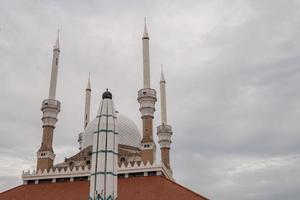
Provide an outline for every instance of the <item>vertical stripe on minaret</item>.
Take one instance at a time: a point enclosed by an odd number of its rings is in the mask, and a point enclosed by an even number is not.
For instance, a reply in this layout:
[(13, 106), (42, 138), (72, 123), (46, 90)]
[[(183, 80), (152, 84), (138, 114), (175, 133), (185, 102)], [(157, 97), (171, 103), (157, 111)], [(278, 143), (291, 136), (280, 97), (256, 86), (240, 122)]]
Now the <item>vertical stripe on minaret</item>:
[(91, 88), (90, 77), (90, 73), (89, 75), (88, 83), (87, 85), (85, 99), (85, 105), (84, 120), (84, 129), (85, 129), (90, 120), (90, 111), (91, 95)]
[(145, 23), (143, 36), (142, 41), (143, 39), (143, 66), (144, 88), (150, 88), (150, 64), (149, 47), (149, 38), (146, 23)]
[(59, 54), (60, 54), (59, 43), (59, 34), (56, 41), (56, 42), (53, 48), (53, 52), (52, 67), (51, 76), (49, 92), (49, 99), (55, 99), (56, 95), (57, 76), (58, 70)]
[(92, 164), (90, 178), (90, 191), (89, 200), (109, 200), (107, 199), (113, 200), (117, 199), (117, 173), (118, 151), (118, 133), (116, 129), (116, 116), (112, 99), (112, 95), (108, 90), (102, 94), (102, 99), (97, 116), (98, 120), (98, 126), (97, 131), (94, 132), (93, 141)]

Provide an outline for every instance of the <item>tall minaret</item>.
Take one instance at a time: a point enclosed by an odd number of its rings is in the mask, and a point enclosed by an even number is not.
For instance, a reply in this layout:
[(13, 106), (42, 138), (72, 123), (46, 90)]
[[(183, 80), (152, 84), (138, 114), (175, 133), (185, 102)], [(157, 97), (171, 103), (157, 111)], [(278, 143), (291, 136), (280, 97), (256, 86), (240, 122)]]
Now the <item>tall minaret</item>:
[(37, 170), (41, 169), (42, 170), (52, 168), (55, 156), (52, 146), (53, 140), (53, 134), (57, 120), (57, 116), (60, 111), (60, 102), (55, 99), (56, 95), (57, 76), (60, 50), (59, 45), (59, 34), (56, 41), (56, 42), (53, 48), (52, 68), (50, 86), (48, 99), (44, 100), (42, 103), (41, 111), (43, 112), (42, 123), (43, 121), (43, 130), (42, 143), (40, 148), (37, 153)]
[(146, 20), (145, 19), (144, 31), (142, 41), (143, 39), (143, 77), (144, 85), (143, 83), (144, 88), (150, 88), (150, 64), (149, 47), (149, 37), (146, 24)]
[(91, 95), (91, 89), (90, 76), (90, 72), (89, 75), (87, 86), (85, 90), (85, 104), (84, 117), (84, 121), (83, 132), (80, 132), (78, 136), (79, 150), (83, 149), (82, 148), (83, 138), (84, 131), (90, 120), (90, 111)]
[(85, 99), (85, 105), (84, 120), (84, 129), (85, 129), (90, 120), (90, 111), (91, 95), (91, 86), (90, 79), (90, 75), (89, 73), (89, 77), (86, 90), (84, 91), (86, 92)]
[(171, 126), (167, 124), (166, 97), (166, 90), (165, 86), (166, 82), (164, 78), (163, 70), (161, 70), (160, 89), (161, 112), (161, 125), (157, 127), (157, 135), (158, 135), (161, 152), (161, 158), (166, 167), (171, 170), (170, 163), (170, 148), (172, 132), (172, 128)]
[(93, 143), (92, 162), (90, 178), (90, 187), (89, 200), (116, 200), (118, 195), (117, 190), (117, 175), (118, 153), (118, 130), (116, 130), (117, 126), (117, 117), (115, 112), (112, 98), (112, 94), (108, 90), (103, 93), (101, 102), (97, 116), (98, 120), (98, 128), (93, 135)]
[(143, 44), (143, 89), (138, 90), (138, 97), (137, 99), (140, 104), (140, 111), (142, 115), (143, 127), (143, 137), (140, 144), (141, 152), (141, 158), (144, 163), (148, 162), (153, 163), (155, 159), (156, 146), (153, 140), (153, 115), (155, 111), (155, 102), (157, 101), (156, 96), (156, 91), (153, 89), (151, 89), (150, 82), (150, 69), (149, 46), (149, 38), (146, 24), (145, 22), (144, 33), (142, 38)]

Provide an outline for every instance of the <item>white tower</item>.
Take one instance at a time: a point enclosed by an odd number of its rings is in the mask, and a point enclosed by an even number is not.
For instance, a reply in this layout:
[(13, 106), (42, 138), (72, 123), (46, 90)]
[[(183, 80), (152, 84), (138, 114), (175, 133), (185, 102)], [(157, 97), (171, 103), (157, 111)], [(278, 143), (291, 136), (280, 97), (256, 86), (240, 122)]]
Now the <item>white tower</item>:
[(146, 24), (146, 21), (145, 21), (143, 37), (142, 39), (143, 41), (143, 82), (144, 87), (142, 88), (150, 88), (150, 64), (149, 47), (149, 37)]
[(172, 132), (172, 128), (171, 126), (167, 124), (166, 97), (166, 88), (165, 86), (166, 82), (164, 78), (163, 70), (161, 70), (160, 90), (161, 111), (161, 125), (157, 127), (157, 135), (158, 135), (161, 152), (161, 157), (162, 161), (169, 170), (171, 171), (170, 162), (170, 148)]
[(59, 58), (60, 51), (59, 44), (59, 35), (53, 48), (52, 68), (50, 86), (48, 99), (47, 99), (42, 102), (42, 106), (41, 110), (43, 113), (42, 121), (43, 123), (43, 130), (42, 143), (40, 148), (37, 153), (37, 169), (45, 170), (53, 167), (53, 163), (55, 158), (55, 155), (52, 146), (53, 140), (53, 136), (55, 125), (57, 121), (57, 116), (60, 111), (60, 102), (54, 98), (56, 98), (56, 92), (57, 78)]
[(102, 99), (97, 116), (98, 120), (98, 129), (94, 135), (93, 142), (92, 163), (90, 179), (90, 191), (89, 200), (113, 200), (117, 199), (117, 174), (118, 152), (118, 133), (116, 129), (116, 116), (112, 99), (112, 95), (108, 90), (102, 94)]
[(143, 127), (143, 136), (142, 140), (140, 144), (141, 152), (141, 158), (144, 163), (148, 162), (153, 163), (155, 159), (156, 146), (153, 140), (153, 115), (155, 111), (155, 102), (157, 101), (156, 96), (156, 91), (153, 89), (151, 89), (150, 80), (150, 68), (149, 45), (149, 38), (146, 24), (145, 22), (144, 33), (142, 38), (143, 42), (143, 89), (138, 90), (138, 97), (137, 99), (140, 104), (140, 111), (142, 115)]
[(89, 77), (86, 90), (84, 91), (86, 92), (85, 99), (85, 105), (84, 120), (84, 129), (85, 129), (90, 120), (90, 111), (91, 95), (91, 88), (90, 75), (89, 73)]
[[(83, 131), (84, 131), (90, 120), (90, 111), (91, 95), (91, 90), (92, 92), (91, 88), (90, 75), (89, 73), (89, 77), (86, 89), (85, 90), (85, 103), (84, 118), (84, 122)], [(82, 148), (83, 136), (83, 132), (80, 132), (78, 136), (79, 150), (83, 149)]]
[(56, 41), (56, 42), (53, 48), (53, 53), (52, 66), (51, 77), (50, 84), (49, 95), (48, 99), (52, 99), (55, 100), (56, 92), (57, 78), (58, 68), (59, 56), (60, 52), (59, 43), (59, 34)]

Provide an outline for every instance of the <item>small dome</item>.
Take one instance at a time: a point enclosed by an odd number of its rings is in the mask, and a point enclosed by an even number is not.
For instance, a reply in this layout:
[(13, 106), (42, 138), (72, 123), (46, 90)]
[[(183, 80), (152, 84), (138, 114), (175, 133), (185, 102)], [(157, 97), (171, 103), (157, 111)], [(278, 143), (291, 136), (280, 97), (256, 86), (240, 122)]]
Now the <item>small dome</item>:
[[(119, 135), (119, 144), (122, 144), (135, 147), (139, 147), (139, 144), (141, 140), (141, 135), (136, 125), (132, 120), (125, 116), (121, 114), (117, 113), (117, 128)], [(85, 129), (83, 135), (83, 140), (82, 147), (83, 149), (91, 145), (93, 145), (93, 136), (95, 131), (97, 131), (98, 119), (99, 118), (96, 118), (89, 122), (89, 123)]]
[(102, 95), (102, 99), (109, 98), (107, 99), (112, 99), (112, 95), (111, 92), (108, 91), (108, 88)]

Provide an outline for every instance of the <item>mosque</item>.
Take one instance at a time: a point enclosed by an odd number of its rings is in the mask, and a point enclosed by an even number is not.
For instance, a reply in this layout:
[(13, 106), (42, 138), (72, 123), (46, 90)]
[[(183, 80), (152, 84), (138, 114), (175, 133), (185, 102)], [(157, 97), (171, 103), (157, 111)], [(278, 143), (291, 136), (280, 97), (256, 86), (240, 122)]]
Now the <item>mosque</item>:
[(173, 133), (172, 128), (167, 121), (166, 88), (166, 81), (162, 71), (160, 82), (160, 115), (161, 121), (156, 130), (161, 156), (161, 161), (155, 158), (157, 147), (153, 138), (153, 121), (157, 96), (156, 90), (151, 88), (149, 46), (149, 35), (145, 24), (142, 40), (143, 50), (143, 87), (138, 91), (137, 100), (140, 105), (140, 110), (142, 122), (142, 129), (141, 133), (134, 122), (123, 114), (117, 112), (114, 107), (113, 94), (108, 90), (103, 93), (97, 116), (90, 120), (91, 82), (89, 78), (85, 93), (84, 130), (78, 135), (79, 152), (67, 158), (62, 162), (55, 163), (55, 155), (53, 147), (53, 136), (61, 105), (56, 96), (57, 79), (59, 62), (60, 49), (58, 37), (53, 48), (53, 54), (49, 96), (42, 103), (41, 109), (42, 113), (42, 140), (41, 145), (37, 152), (37, 160), (36, 169), (32, 171), (23, 171), (22, 178), (24, 184), (0, 193), (0, 200), (109, 200), (165, 200), (173, 199), (206, 200), (209, 199), (180, 185), (174, 179), (170, 160), (171, 138)]

